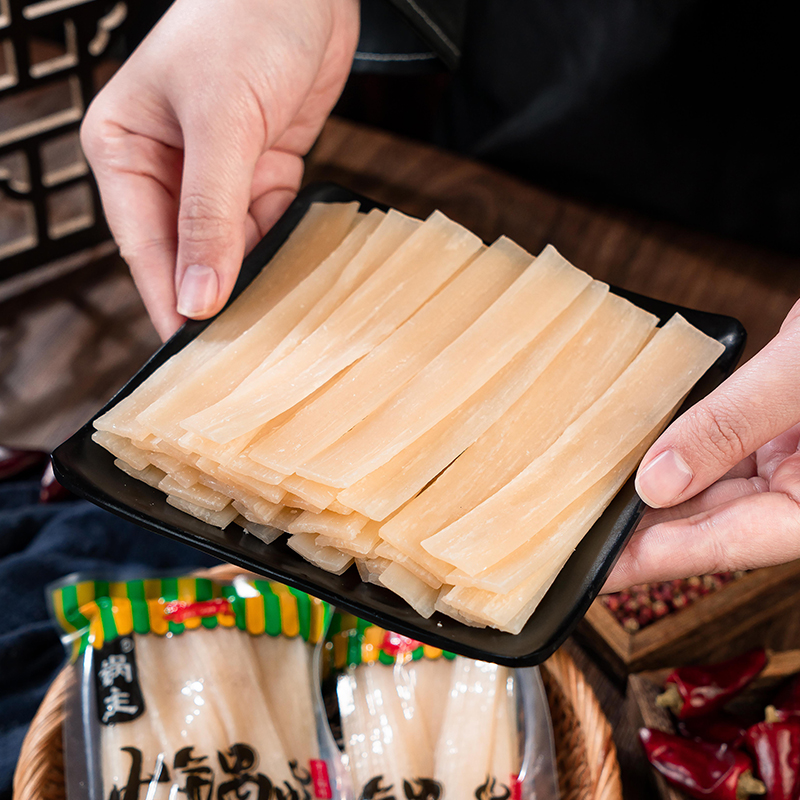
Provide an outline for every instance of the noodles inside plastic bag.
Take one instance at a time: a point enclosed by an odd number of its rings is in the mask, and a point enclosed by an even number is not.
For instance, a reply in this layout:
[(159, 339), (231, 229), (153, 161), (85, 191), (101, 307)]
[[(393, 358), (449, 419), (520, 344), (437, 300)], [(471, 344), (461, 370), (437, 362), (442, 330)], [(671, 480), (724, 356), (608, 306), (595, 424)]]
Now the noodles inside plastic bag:
[(557, 800), (558, 792), (549, 711), (536, 669), (513, 670), (494, 664), (457, 657), (358, 621), (350, 628), (336, 621), (331, 639), (342, 741), (355, 798), (423, 798), (427, 800), (458, 798), (485, 800)]

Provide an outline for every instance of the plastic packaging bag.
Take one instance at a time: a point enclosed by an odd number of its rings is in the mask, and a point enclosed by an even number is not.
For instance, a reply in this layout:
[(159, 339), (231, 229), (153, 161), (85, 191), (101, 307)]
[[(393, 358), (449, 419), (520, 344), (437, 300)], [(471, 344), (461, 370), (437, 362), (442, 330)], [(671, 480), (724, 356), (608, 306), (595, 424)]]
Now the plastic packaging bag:
[(77, 674), (81, 702), (67, 705), (79, 709), (65, 720), (68, 759), (85, 763), (66, 764), (68, 797), (92, 800), (163, 800), (186, 796), (188, 800), (222, 800), (248, 798), (268, 800), (309, 800), (336, 796), (339, 755), (324, 719), (318, 681), (321, 646), (331, 614), (330, 606), (302, 592), (278, 584), (239, 577), (229, 584), (194, 577), (112, 582), (71, 578), (50, 590), (51, 607)]
[(537, 669), (513, 670), (494, 664), (458, 657), (348, 616), (335, 613), (329, 633), (329, 669), (335, 682), (344, 753), (351, 783), (347, 796), (365, 800), (542, 800), (557, 800), (558, 794), (552, 733), (546, 698)]

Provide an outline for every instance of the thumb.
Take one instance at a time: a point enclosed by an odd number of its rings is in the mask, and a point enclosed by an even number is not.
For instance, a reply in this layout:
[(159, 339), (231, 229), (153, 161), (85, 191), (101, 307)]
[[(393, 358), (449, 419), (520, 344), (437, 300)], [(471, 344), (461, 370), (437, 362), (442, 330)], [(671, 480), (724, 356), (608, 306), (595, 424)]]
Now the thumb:
[(263, 143), (245, 135), (237, 135), (235, 123), (224, 127), (218, 119), (210, 126), (207, 118), (201, 126), (184, 127), (185, 142), (184, 163), (178, 221), (178, 243), (175, 279), (178, 313), (191, 318), (204, 319), (216, 314), (227, 301), (236, 279), (245, 250), (245, 227), (255, 166)]
[(656, 508), (671, 506), (689, 499), (715, 482), (743, 459), (800, 421), (800, 318), (793, 310), (780, 332), (765, 348), (713, 392), (690, 409), (670, 426), (647, 452), (638, 470), (636, 488), (641, 498), (649, 505)]

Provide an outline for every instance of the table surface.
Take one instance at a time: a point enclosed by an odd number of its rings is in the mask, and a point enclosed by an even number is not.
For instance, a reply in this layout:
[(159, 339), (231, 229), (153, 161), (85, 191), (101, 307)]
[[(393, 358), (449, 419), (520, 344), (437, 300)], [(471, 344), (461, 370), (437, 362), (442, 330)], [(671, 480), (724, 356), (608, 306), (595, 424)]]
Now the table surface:
[[(388, 134), (332, 118), (307, 160), (306, 181), (331, 180), (418, 217), (439, 209), (489, 242), (504, 234), (535, 254), (550, 242), (565, 256), (598, 279), (670, 302), (735, 316), (749, 332), (746, 360), (768, 342), (800, 293), (800, 260), (658, 222), (620, 209), (582, 203), (546, 192), (484, 165)], [(4, 300), (0, 283), (0, 444), (51, 449), (87, 420), (143, 363), (159, 344), (121, 259), (115, 254), (85, 258), (83, 265)], [(626, 798), (651, 796), (624, 693), (571, 641), (568, 649), (585, 672), (613, 726), (623, 772)]]

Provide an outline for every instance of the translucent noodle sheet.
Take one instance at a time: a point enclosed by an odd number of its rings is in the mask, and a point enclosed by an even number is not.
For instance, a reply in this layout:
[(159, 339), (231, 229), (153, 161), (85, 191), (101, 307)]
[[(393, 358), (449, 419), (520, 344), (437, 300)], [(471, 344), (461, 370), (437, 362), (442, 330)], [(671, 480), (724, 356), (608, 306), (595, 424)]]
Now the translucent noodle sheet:
[(223, 444), (262, 425), (298, 403), (345, 368), (376, 347), (462, 268), (481, 248), (480, 240), (442, 215), (435, 212), (359, 287), (331, 313), (327, 320), (283, 359), (264, 371), (257, 371), (226, 398), (183, 421), (183, 428)]
[(331, 628), (332, 681), (335, 685), (342, 736), (353, 797), (440, 800), (451, 798), (557, 800), (558, 794), (551, 726), (546, 698), (536, 669), (514, 670), (453, 655), (338, 613)]
[(338, 797), (342, 761), (325, 720), (319, 685), (319, 661), (331, 607), (301, 592), (242, 576), (227, 584), (194, 577), (110, 582), (71, 578), (50, 590), (51, 609), (79, 677), (80, 710), (65, 721), (65, 736), (70, 740), (72, 759), (85, 757), (86, 763), (67, 763), (68, 797), (92, 800), (168, 800), (182, 796), (202, 800), (250, 797), (280, 800)]
[(256, 277), (248, 288), (232, 305), (228, 313), (222, 315), (165, 365), (150, 376), (135, 393), (125, 398), (95, 423), (98, 429), (112, 432), (138, 440), (145, 435), (143, 426), (135, 419), (140, 413), (166, 394), (173, 385), (175, 370), (189, 374), (210, 360), (263, 316), (271, 308), (276, 305), (311, 273), (341, 242), (356, 221), (357, 203), (344, 204), (316, 204), (312, 206), (270, 264)]
[[(673, 409), (720, 354), (724, 346), (697, 331), (677, 314), (659, 331), (603, 396), (572, 423), (555, 443), (494, 495), (467, 514), (423, 542), (422, 546), (429, 553), (472, 575), (510, 555), (565, 509), (576, 495), (582, 494), (615, 466), (650, 432), (657, 429), (668, 412)], [(493, 537), (485, 537), (485, 531), (493, 528), (504, 530), (506, 534), (494, 545)], [(671, 368), (675, 362), (681, 363), (683, 370)], [(563, 474), (570, 474), (570, 482), (563, 481)]]

